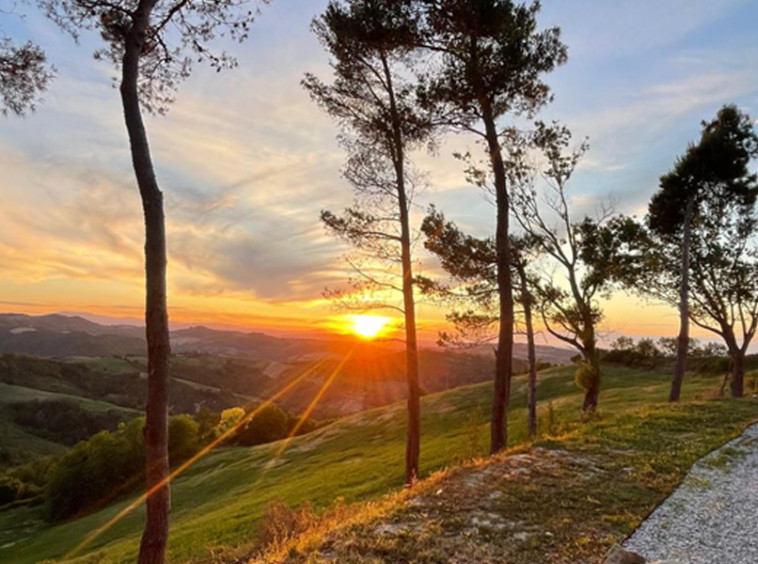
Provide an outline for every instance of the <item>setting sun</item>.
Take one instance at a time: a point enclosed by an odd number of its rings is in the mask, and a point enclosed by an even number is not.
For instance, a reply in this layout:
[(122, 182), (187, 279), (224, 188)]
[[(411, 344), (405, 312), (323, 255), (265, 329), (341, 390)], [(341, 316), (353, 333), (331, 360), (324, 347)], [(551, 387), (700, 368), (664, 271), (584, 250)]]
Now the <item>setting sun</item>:
[(350, 316), (351, 326), (351, 331), (361, 337), (367, 339), (372, 339), (377, 337), (387, 325), (391, 319), (385, 317), (369, 315), (356, 315), (354, 316)]

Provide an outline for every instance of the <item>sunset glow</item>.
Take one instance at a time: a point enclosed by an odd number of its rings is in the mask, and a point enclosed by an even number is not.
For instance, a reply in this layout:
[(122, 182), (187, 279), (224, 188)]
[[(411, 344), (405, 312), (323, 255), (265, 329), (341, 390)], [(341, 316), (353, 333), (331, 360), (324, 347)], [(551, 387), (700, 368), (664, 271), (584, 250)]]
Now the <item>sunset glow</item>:
[(388, 326), (390, 319), (386, 317), (367, 315), (350, 316), (351, 331), (362, 338), (369, 340), (378, 337)]
[[(169, 248), (170, 321), (177, 327), (199, 325), (284, 336), (325, 338), (332, 333), (355, 333), (350, 323), (336, 315), (322, 295), (323, 288), (341, 288), (350, 272), (339, 258), (346, 248), (326, 235), (317, 215), (320, 209), (340, 210), (351, 204), (351, 190), (340, 174), (345, 154), (335, 141), (336, 128), (299, 85), (304, 71), (325, 68), (329, 62), (308, 26), (327, 2), (296, 0), (268, 5), (254, 38), (267, 48), (264, 60), (250, 55), (259, 49), (235, 44), (232, 54), (241, 61), (239, 72), (220, 74), (200, 64), (166, 116), (147, 118), (153, 145), (159, 152), (161, 186), (171, 203), (166, 225)], [(140, 324), (144, 318), (143, 215), (129, 160), (125, 155), (123, 124), (112, 107), (119, 102), (106, 79), (107, 66), (58, 34), (57, 26), (31, 9), (24, 19), (13, 18), (14, 29), (3, 29), (23, 42), (32, 37), (46, 50), (60, 77), (77, 76), (77, 92), (60, 80), (52, 82), (46, 100), (29, 119), (3, 119), (1, 132), (0, 287), (2, 311), (34, 314), (68, 312), (107, 316)], [(755, 105), (758, 77), (743, 70), (756, 67), (755, 35), (748, 26), (724, 37), (703, 32), (714, 21), (741, 24), (755, 19), (751, 2), (693, 2), (687, 19), (657, 4), (632, 8), (609, 3), (600, 11), (587, 2), (571, 8), (557, 1), (543, 8), (546, 25), (560, 24), (567, 37), (576, 38), (570, 71), (556, 75), (551, 85), (558, 94), (547, 119), (558, 118), (573, 129), (576, 139), (591, 137), (592, 150), (574, 194), (577, 213), (593, 215), (598, 202), (610, 195), (606, 175), (625, 169), (612, 183), (619, 213), (644, 215), (647, 199), (678, 154), (698, 132), (699, 123), (727, 101), (749, 108)], [(465, 137), (449, 136), (432, 155), (419, 155), (418, 168), (426, 174), (429, 190), (419, 192), (417, 215), (433, 202), (476, 236), (490, 236), (495, 221), (491, 204), (468, 185), (455, 154), (472, 149)], [(663, 336), (677, 331), (676, 308), (642, 305), (616, 292), (612, 300), (603, 300), (605, 333)], [(445, 308), (431, 302), (419, 312), (420, 338), (432, 345), (445, 325)], [(630, 65), (641, 71), (619, 96), (620, 78), (603, 74), (610, 68), (617, 72)], [(440, 275), (439, 266), (419, 245), (418, 261), (429, 276)], [(596, 86), (592, 99), (577, 95), (588, 83)], [(645, 34), (650, 20), (667, 32)], [(278, 38), (294, 29), (301, 30), (285, 43)], [(708, 337), (704, 330), (693, 328), (694, 337)]]

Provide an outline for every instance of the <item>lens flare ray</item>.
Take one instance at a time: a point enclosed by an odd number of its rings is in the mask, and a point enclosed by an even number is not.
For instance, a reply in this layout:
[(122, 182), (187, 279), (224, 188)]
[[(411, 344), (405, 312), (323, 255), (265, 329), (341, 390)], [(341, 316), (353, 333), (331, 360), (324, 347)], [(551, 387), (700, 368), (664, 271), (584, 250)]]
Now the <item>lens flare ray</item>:
[(256, 483), (257, 484), (261, 482), (267, 474), (269, 469), (275, 467), (277, 462), (286, 450), (298, 431), (309, 417), (334, 380), (339, 374), (341, 370), (352, 355), (354, 350), (350, 350), (343, 358), (328, 377), (311, 402), (301, 415), (296, 424), (285, 439), (283, 439), (281, 445), (272, 458), (266, 465)]
[(234, 434), (239, 429), (253, 419), (255, 415), (291, 390), (301, 381), (312, 374), (327, 361), (322, 359), (307, 369), (290, 383), (249, 413), (233, 426), (200, 450), (194, 455), (171, 472), (164, 480), (157, 484), (134, 500), (110, 520), (87, 536), (76, 546), (64, 556), (64, 561), (73, 558), (122, 519), (138, 508), (152, 495), (175, 479), (224, 441)]

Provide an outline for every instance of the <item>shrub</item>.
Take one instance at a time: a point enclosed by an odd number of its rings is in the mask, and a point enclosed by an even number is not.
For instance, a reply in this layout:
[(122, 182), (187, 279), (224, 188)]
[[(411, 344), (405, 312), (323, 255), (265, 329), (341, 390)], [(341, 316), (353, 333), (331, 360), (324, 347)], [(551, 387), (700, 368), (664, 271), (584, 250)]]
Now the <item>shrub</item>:
[(590, 363), (585, 361), (582, 361), (578, 363), (574, 378), (577, 385), (586, 391), (591, 386), (594, 379), (594, 371)]
[(169, 455), (172, 464), (188, 459), (198, 451), (200, 446), (199, 435), (199, 424), (188, 415), (178, 415), (170, 419), (169, 424)]
[(114, 499), (126, 489), (134, 486), (144, 472), (145, 447), (142, 432), (144, 420), (139, 418), (121, 427), (116, 434), (104, 431), (97, 434), (90, 439), (79, 443), (63, 456), (53, 469), (46, 490), (46, 506), (48, 518), (53, 522), (97, 508)]
[(258, 528), (258, 536), (261, 549), (279, 546), (303, 533), (316, 523), (318, 518), (313, 511), (311, 504), (306, 502), (295, 508), (291, 508), (281, 501), (276, 500), (269, 503), (266, 507)]
[(258, 410), (252, 418), (235, 434), (234, 443), (245, 446), (252, 446), (272, 442), (287, 437), (289, 433), (295, 426), (290, 427), (290, 419), (287, 413), (280, 408), (272, 404), (268, 404)]
[(237, 425), (245, 416), (245, 410), (239, 407), (233, 407), (222, 411), (219, 422), (215, 430), (215, 435), (220, 436)]
[[(631, 367), (652, 369), (656, 367), (665, 356), (664, 351), (668, 351), (669, 342), (667, 340), (662, 343), (660, 339), (657, 345), (653, 340), (646, 338), (641, 339), (635, 343), (632, 338), (621, 336), (616, 339), (611, 345), (611, 351), (603, 351), (602, 356), (602, 360), (608, 363), (618, 364)], [(662, 351), (660, 347), (664, 347)]]
[(221, 415), (204, 407), (202, 407), (195, 416), (195, 420), (198, 424), (198, 429), (199, 441), (202, 443), (206, 443), (216, 438), (215, 431), (221, 420)]
[(6, 476), (0, 476), (0, 507), (14, 502), (24, 498), (26, 491), (25, 484), (18, 479)]

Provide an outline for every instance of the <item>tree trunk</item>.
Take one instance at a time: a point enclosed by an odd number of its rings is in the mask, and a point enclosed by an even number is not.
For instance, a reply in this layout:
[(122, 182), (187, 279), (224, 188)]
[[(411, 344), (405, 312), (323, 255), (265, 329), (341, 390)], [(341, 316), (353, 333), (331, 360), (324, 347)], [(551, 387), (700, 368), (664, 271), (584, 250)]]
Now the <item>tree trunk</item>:
[(499, 301), (499, 326), (491, 426), (491, 437), (490, 452), (494, 454), (507, 446), (507, 411), (510, 398), (510, 389), (512, 370), (513, 338), (513, 310), (509, 229), (509, 197), (507, 189), (505, 169), (502, 157), (502, 152), (491, 108), (487, 102), (483, 102), (481, 106), (492, 167), (495, 180), (495, 196), (497, 212), (496, 245), (497, 278)]
[(408, 417), (405, 468), (405, 482), (407, 486), (412, 485), (419, 476), (420, 438), (420, 396), (419, 373), (416, 326), (411, 254), (410, 228), (407, 197), (405, 189), (402, 161), (398, 167), (398, 189), (401, 230), (401, 256), (403, 280), (403, 294), (406, 341), (406, 367), (408, 387), (408, 397), (407, 401)]
[(599, 403), (599, 395), (601, 380), (601, 373), (599, 357), (595, 344), (594, 337), (585, 345), (586, 355), (586, 360), (590, 365), (592, 373), (592, 378), (589, 385), (586, 389), (583, 403), (582, 412), (589, 413), (596, 411)]
[(528, 418), (528, 430), (530, 438), (534, 438), (537, 433), (537, 412), (536, 408), (537, 380), (536, 353), (533, 326), (531, 296), (529, 292), (527, 276), (523, 265), (518, 265), (518, 271), (520, 279), (522, 300), (524, 311), (524, 317), (527, 340), (528, 365), (529, 371), (527, 396)]
[(677, 343), (677, 356), (672, 381), (672, 385), (668, 402), (677, 402), (680, 397), (681, 389), (686, 367), (686, 361), (689, 345), (689, 309), (688, 304), (691, 233), (691, 226), (694, 207), (694, 196), (687, 199), (685, 215), (682, 249), (682, 278), (680, 292), (680, 330)]
[(414, 296), (413, 289), (412, 266), (410, 248), (410, 233), (408, 212), (404, 189), (401, 192), (400, 204), (401, 208), (401, 235), (403, 280), (403, 291), (406, 343), (406, 364), (408, 387), (408, 422), (406, 452), (405, 485), (412, 485), (419, 476), (420, 438), (420, 396), (419, 373)]
[(139, 550), (138, 564), (164, 564), (169, 531), (170, 495), (168, 481), (169, 471), (168, 448), (168, 398), (170, 349), (166, 292), (166, 243), (163, 198), (156, 179), (138, 97), (139, 61), (154, 1), (143, 1), (139, 5), (125, 47), (120, 91), (122, 99), (125, 122), (129, 137), (133, 167), (142, 200), (145, 225), (146, 314), (146, 334), (148, 353), (148, 392), (145, 429), (147, 490), (146, 523)]
[(745, 352), (739, 348), (735, 347), (734, 350), (730, 348), (731, 364), (731, 396), (734, 398), (739, 398), (743, 397), (744, 393), (745, 357)]
[(405, 468), (405, 484), (410, 487), (419, 477), (420, 439), (420, 395), (418, 353), (411, 252), (411, 239), (409, 213), (409, 205), (406, 188), (405, 177), (404, 139), (396, 103), (391, 71), (386, 57), (382, 55), (382, 61), (390, 103), (393, 130), (394, 152), (394, 163), (396, 175), (399, 212), (401, 228), (401, 251), (403, 303), (406, 340), (406, 369), (408, 388), (407, 410), (408, 416)]

